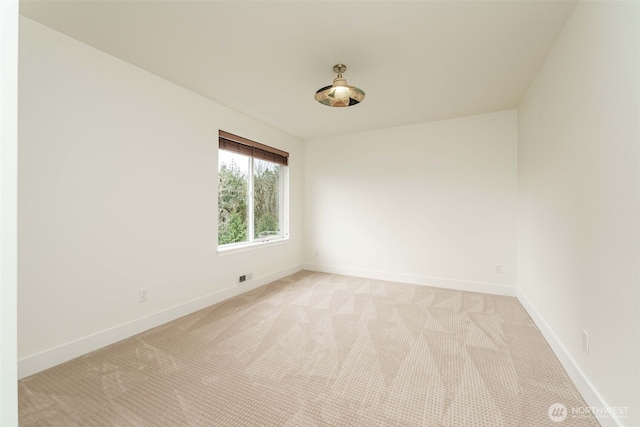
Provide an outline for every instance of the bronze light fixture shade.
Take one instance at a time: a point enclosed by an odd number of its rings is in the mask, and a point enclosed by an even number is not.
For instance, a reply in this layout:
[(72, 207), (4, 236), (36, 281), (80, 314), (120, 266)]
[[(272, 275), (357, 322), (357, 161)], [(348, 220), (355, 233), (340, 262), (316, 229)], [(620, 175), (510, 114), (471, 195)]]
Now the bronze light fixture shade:
[(317, 91), (314, 96), (315, 100), (324, 105), (332, 107), (346, 107), (358, 104), (365, 98), (365, 92), (357, 87), (349, 86), (346, 81), (342, 76), (342, 73), (346, 71), (347, 67), (342, 64), (336, 64), (333, 68), (333, 72), (337, 73), (337, 77), (333, 80), (333, 84), (322, 88)]

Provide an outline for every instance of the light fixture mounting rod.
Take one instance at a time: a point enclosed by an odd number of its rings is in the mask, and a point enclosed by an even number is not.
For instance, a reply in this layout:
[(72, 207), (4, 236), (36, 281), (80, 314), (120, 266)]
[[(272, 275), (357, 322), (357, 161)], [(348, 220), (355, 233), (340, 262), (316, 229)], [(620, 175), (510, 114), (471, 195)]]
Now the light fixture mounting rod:
[(333, 71), (338, 74), (341, 74), (345, 72), (347, 68), (344, 64), (337, 64), (333, 66)]

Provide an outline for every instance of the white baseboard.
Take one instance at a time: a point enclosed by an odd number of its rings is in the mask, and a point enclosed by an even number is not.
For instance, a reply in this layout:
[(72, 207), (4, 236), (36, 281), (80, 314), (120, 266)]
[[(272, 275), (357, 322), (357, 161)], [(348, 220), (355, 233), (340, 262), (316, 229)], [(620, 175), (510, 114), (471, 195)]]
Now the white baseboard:
[(302, 265), (300, 264), (248, 281), (242, 285), (228, 288), (178, 305), (97, 333), (23, 358), (18, 361), (18, 378), (21, 379), (119, 341), (194, 312), (277, 280), (302, 270)]
[[(558, 338), (540, 314), (522, 292), (518, 288), (517, 293), (517, 298), (534, 322), (550, 346), (589, 407), (602, 408), (606, 408), (610, 407), (604, 400), (594, 387)], [(624, 427), (623, 421), (614, 415), (596, 415), (602, 427)]]
[(492, 283), (479, 282), (414, 275), (399, 273), (386, 272), (318, 264), (308, 263), (304, 263), (302, 267), (306, 270), (345, 275), (359, 277), (420, 285), (431, 286), (441, 288), (483, 293), (506, 296), (516, 296), (516, 290), (515, 286), (511, 286)]

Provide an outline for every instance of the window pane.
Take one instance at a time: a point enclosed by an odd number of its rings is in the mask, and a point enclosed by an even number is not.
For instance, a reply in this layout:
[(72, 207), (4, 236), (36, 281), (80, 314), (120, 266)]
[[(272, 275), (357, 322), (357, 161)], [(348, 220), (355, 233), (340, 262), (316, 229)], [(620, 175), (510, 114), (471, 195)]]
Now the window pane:
[(218, 239), (219, 245), (242, 242), (246, 242), (248, 238), (248, 183), (249, 157), (223, 150), (219, 150), (219, 166), (218, 207), (219, 211), (218, 220)]
[(254, 159), (254, 239), (261, 239), (280, 235), (280, 165), (267, 161), (258, 159)]

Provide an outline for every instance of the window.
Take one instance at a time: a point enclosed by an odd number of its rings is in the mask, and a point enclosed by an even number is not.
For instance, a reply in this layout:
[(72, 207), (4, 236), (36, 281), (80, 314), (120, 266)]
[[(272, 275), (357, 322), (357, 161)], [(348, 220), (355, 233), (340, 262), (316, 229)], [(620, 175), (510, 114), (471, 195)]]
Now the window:
[(287, 178), (288, 153), (220, 130), (219, 135), (219, 153), (218, 172), (219, 176), (218, 193), (218, 247), (240, 246), (244, 244), (259, 243), (287, 237), (287, 201), (288, 197)]

